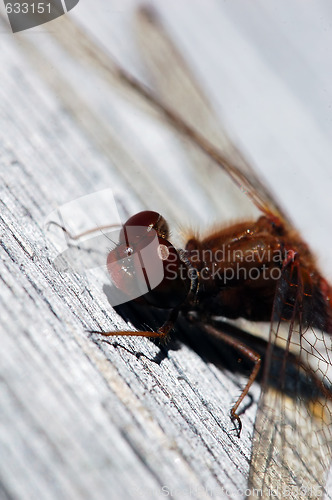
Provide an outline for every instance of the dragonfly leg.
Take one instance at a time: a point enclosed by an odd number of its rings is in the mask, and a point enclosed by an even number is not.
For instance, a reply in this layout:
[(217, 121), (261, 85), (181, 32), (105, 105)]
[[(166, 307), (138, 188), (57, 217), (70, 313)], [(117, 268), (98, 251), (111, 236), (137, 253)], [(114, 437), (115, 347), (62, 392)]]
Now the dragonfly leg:
[(235, 349), (245, 357), (253, 362), (253, 368), (248, 380), (239, 398), (231, 409), (230, 413), (232, 421), (236, 424), (238, 438), (240, 436), (242, 428), (242, 423), (237, 411), (240, 405), (247, 394), (252, 384), (255, 380), (259, 372), (261, 365), (261, 356), (255, 351), (234, 337), (220, 330), (209, 324), (200, 324), (200, 327), (209, 334), (221, 340)]
[(96, 232), (108, 229), (120, 228), (122, 226), (118, 224), (113, 224), (100, 226), (90, 229), (76, 235), (71, 234), (64, 226), (55, 221), (48, 221), (47, 224), (47, 228), (48, 228), (52, 225), (58, 227), (70, 238), (68, 239), (77, 240), (86, 235), (96, 233)]
[(169, 317), (162, 326), (157, 329), (157, 331), (112, 331), (106, 332), (94, 331), (90, 330), (89, 333), (93, 333), (98, 334), (105, 336), (135, 336), (153, 338), (165, 339), (173, 328), (178, 315), (178, 309), (173, 309), (170, 314)]

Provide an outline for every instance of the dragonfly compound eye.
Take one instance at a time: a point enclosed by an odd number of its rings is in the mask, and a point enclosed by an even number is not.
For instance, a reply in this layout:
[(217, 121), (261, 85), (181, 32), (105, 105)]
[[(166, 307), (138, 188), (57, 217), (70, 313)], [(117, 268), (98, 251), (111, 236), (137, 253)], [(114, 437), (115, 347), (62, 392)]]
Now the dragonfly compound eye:
[[(181, 304), (187, 296), (190, 288), (190, 280), (188, 276), (187, 267), (181, 260), (178, 253), (171, 243), (158, 235), (155, 229), (151, 228), (147, 232), (147, 226), (128, 225), (129, 219), (123, 228), (119, 244), (108, 254), (107, 267), (113, 284), (131, 300), (142, 298), (149, 304), (164, 309), (171, 309)], [(147, 212), (151, 214), (156, 212)]]
[(153, 211), (142, 211), (129, 218), (124, 225), (120, 233), (120, 242), (127, 242), (128, 238), (128, 231), (130, 231), (131, 238), (135, 237), (135, 228), (137, 228), (137, 238), (141, 238), (142, 233), (146, 233), (154, 230), (160, 237), (168, 239), (169, 234), (169, 230), (168, 225), (164, 218), (158, 213)]

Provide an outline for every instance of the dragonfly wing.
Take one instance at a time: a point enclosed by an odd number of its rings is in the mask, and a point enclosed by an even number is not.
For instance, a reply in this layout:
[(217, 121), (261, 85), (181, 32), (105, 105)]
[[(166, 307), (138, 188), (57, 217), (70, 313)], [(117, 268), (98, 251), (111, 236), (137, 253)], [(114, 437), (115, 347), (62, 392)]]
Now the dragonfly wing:
[[(160, 100), (157, 104), (160, 110), (190, 141), (186, 145), (196, 175), (208, 175), (209, 183), (216, 191), (216, 199), (221, 200), (221, 191), (227, 197), (227, 193), (231, 192), (231, 200), (229, 204), (233, 211), (230, 216), (234, 217), (234, 209), (239, 192), (233, 194), (234, 183), (248, 196), (249, 201), (253, 201), (260, 210), (276, 215), (285, 222), (289, 222), (285, 214), (269, 190), (242, 155), (216, 117), (205, 95), (159, 20), (155, 12), (150, 9), (143, 8), (138, 12), (137, 21), (137, 31), (141, 50), (151, 78), (151, 83), (156, 90), (156, 94)], [(214, 175), (216, 160), (219, 165), (228, 175), (228, 181), (210, 182)], [(201, 131), (208, 143), (203, 156), (200, 148), (200, 136), (196, 131)], [(167, 110), (177, 110), (170, 117)], [(185, 122), (188, 126), (183, 126), (180, 122)], [(151, 99), (155, 100), (151, 93)]]
[[(208, 179), (208, 184), (216, 187), (215, 203), (220, 207), (220, 199), (223, 208), (232, 207), (231, 217), (251, 214), (250, 203), (237, 215), (237, 195), (233, 198), (232, 183), (237, 186), (238, 194), (244, 193), (262, 211), (271, 213), (288, 222), (287, 217), (267, 187), (240, 154), (224, 130), (217, 121), (205, 97), (184, 62), (158, 22), (156, 16), (143, 10), (140, 11), (138, 24), (141, 42), (141, 49), (151, 71), (152, 90), (123, 68), (107, 50), (103, 50), (92, 38), (83, 33), (78, 25), (68, 19), (63, 19), (60, 28), (52, 34), (75, 58), (91, 66), (116, 93), (147, 115), (169, 125), (192, 143), (187, 149), (191, 151), (191, 159), (196, 158), (193, 162), (193, 176), (198, 176), (198, 184), (202, 186), (204, 177)], [(86, 116), (81, 125), (88, 124), (88, 133), (95, 129), (98, 133), (95, 138), (110, 158), (115, 169), (119, 170), (126, 181), (130, 183), (135, 176), (135, 192), (144, 204), (147, 195), (153, 200), (164, 200), (167, 205), (167, 197), (159, 178), (155, 182), (150, 172), (144, 174), (144, 166), (137, 159), (128, 154), (128, 150), (118, 139), (118, 127), (115, 127), (114, 134), (110, 132), (110, 124), (97, 123), (94, 115), (85, 110)], [(57, 86), (63, 88), (63, 98), (75, 116), (80, 115), (82, 106), (76, 96), (68, 95), (64, 82), (58, 81)], [(222, 181), (214, 181), (214, 172), (222, 170), (227, 174)], [(157, 57), (162, 46), (164, 65)], [(169, 204), (172, 217), (178, 215), (179, 208), (172, 214), (172, 204)], [(167, 77), (167, 87), (159, 84)], [(217, 169), (210, 167), (216, 163), (222, 168)], [(148, 43), (153, 32), (154, 42)], [(211, 201), (211, 197), (207, 196), (207, 204)], [(138, 170), (143, 174), (136, 176)], [(185, 120), (180, 118), (183, 112)], [(70, 43), (75, 38), (75, 44)], [(230, 214), (226, 212), (225, 219)]]
[[(253, 443), (253, 451), (250, 472), (249, 487), (253, 493), (252, 497), (255, 498), (255, 490), (262, 491), (263, 499), (271, 495), (275, 498), (314, 499), (323, 496), (327, 473), (331, 459), (331, 449), (330, 436), (326, 436), (328, 431), (326, 423), (318, 417), (314, 417), (311, 411), (303, 401), (295, 405), (293, 399), (269, 387), (264, 393), (260, 402), (256, 420)], [(327, 498), (331, 498), (330, 494)]]
[[(300, 279), (297, 287), (292, 289), (291, 282), (297, 267), (293, 264), (285, 268), (278, 284), (274, 304), (273, 321), (271, 325), (269, 347), (265, 363), (264, 381), (256, 418), (253, 441), (249, 485), (254, 499), (257, 490), (262, 491), (263, 499), (271, 495), (276, 498), (315, 499), (324, 495), (328, 498), (332, 497), (325, 489), (327, 473), (331, 462), (332, 450), (331, 376), (329, 372), (331, 345), (331, 335), (313, 328), (314, 311), (316, 306), (314, 302), (314, 294), (305, 294)], [(285, 329), (282, 321), (285, 317), (290, 318)], [(303, 310), (307, 316), (306, 326), (303, 326)], [(289, 317), (290, 305), (293, 310)]]

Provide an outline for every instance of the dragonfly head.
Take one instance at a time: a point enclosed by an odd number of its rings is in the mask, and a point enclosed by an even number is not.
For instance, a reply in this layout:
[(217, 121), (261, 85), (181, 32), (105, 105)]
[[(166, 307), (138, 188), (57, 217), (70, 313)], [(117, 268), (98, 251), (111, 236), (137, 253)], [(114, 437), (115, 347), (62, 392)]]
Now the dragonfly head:
[(128, 297), (128, 301), (138, 299), (143, 300), (150, 305), (165, 309), (172, 309), (181, 305), (188, 295), (191, 285), (191, 281), (188, 275), (187, 263), (181, 259), (181, 253), (168, 241), (169, 233), (168, 224), (161, 215), (153, 211), (143, 211), (129, 218), (121, 229), (117, 246), (107, 256), (107, 267), (113, 284)]

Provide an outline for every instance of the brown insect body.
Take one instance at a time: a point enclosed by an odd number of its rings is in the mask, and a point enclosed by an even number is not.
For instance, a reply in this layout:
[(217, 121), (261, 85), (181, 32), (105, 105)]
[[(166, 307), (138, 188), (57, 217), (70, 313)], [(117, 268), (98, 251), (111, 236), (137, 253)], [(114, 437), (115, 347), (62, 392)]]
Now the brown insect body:
[[(317, 270), (312, 256), (308, 247), (293, 230), (289, 230), (274, 217), (261, 216), (257, 221), (246, 221), (232, 225), (215, 232), (201, 240), (192, 238), (188, 241), (184, 250), (177, 251), (167, 239), (169, 235), (167, 224), (157, 212), (145, 211), (132, 217), (125, 223), (119, 245), (109, 253), (108, 260), (111, 277), (118, 287), (125, 292), (135, 274), (135, 265), (141, 265), (139, 261), (128, 267), (114, 267), (114, 263), (118, 262), (125, 256), (130, 259), (130, 255), (135, 256), (151, 239), (151, 228), (156, 231), (159, 241), (159, 247), (154, 259), (163, 261), (164, 277), (158, 286), (136, 300), (164, 309), (175, 309), (186, 314), (191, 311), (201, 312), (203, 316), (222, 316), (229, 319), (244, 318), (251, 321), (271, 321), (278, 283), (283, 275), (288, 280), (286, 293), (279, 296), (283, 310), (282, 320), (287, 321), (292, 319), (294, 312), (294, 305), (299, 292), (302, 298), (301, 311), (297, 311), (304, 325), (309, 325), (332, 333), (330, 297), (330, 287)], [(124, 242), (124, 236), (129, 227), (143, 228), (143, 232), (137, 233), (134, 240)], [(310, 304), (305, 300), (310, 297)]]
[[(200, 309), (211, 314), (224, 316), (230, 319), (243, 318), (253, 321), (271, 321), (273, 307), (278, 280), (287, 269), (290, 276), (288, 292), (283, 300), (290, 305), (284, 308), (283, 320), (290, 320), (293, 313), (294, 296), (300, 286), (303, 290), (303, 315), (305, 323), (309, 323), (313, 326), (332, 333), (330, 294), (330, 287), (316, 268), (313, 258), (308, 247), (293, 230), (290, 231), (280, 222), (262, 215), (257, 221), (246, 221), (228, 227), (208, 236), (201, 241), (193, 239), (188, 242), (186, 247), (192, 264), (200, 273), (197, 297)], [(306, 308), (305, 296), (310, 296), (315, 307), (315, 314)], [(190, 257), (190, 253), (198, 253), (202, 256), (197, 265)]]

